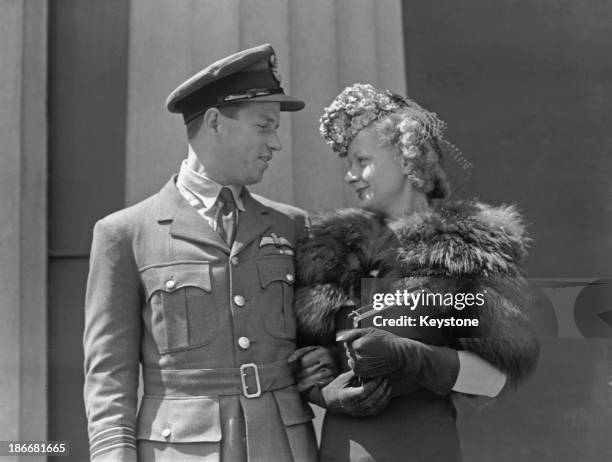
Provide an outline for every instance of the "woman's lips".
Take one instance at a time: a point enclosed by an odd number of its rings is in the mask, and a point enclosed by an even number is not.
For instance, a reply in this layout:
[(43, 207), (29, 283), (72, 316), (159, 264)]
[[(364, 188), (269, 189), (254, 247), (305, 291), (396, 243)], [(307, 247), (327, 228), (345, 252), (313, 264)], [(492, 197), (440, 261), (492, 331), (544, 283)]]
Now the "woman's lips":
[(368, 191), (369, 187), (364, 187), (356, 189), (356, 193), (357, 193), (359, 199), (363, 201), (364, 200), (369, 200), (373, 197), (373, 193), (370, 191)]

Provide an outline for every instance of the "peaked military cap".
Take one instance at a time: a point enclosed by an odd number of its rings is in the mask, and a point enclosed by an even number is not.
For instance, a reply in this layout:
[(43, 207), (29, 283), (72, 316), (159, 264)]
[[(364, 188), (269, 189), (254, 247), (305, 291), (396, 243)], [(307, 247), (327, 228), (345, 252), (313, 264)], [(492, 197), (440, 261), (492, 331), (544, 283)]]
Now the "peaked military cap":
[(169, 95), (166, 101), (166, 107), (170, 112), (182, 114), (186, 124), (203, 113), (211, 107), (218, 107), (234, 103), (255, 101), (262, 102), (279, 102), (281, 111), (299, 111), (305, 106), (304, 102), (285, 94), (281, 85), (281, 79), (275, 52), (270, 44), (264, 44), (259, 46), (241, 51), (216, 61), (181, 84)]

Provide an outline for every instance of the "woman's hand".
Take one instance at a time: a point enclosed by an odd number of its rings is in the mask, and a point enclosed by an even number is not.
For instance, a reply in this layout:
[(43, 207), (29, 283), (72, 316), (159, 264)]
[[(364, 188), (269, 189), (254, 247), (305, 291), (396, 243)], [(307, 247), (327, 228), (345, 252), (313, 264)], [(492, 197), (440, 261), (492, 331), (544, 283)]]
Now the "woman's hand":
[(351, 383), (355, 377), (354, 371), (348, 371), (340, 375), (323, 388), (314, 387), (309, 394), (309, 399), (316, 404), (330, 411), (335, 412), (344, 413), (353, 416), (370, 416), (375, 415), (383, 411), (387, 406), (391, 398), (391, 388), (386, 379), (381, 377), (367, 381), (358, 386), (351, 386)]
[(341, 332), (337, 337), (337, 341), (346, 342), (350, 366), (358, 376), (364, 378), (381, 376), (395, 372), (399, 372), (415, 380), (424, 387), (439, 394), (446, 394), (450, 392), (457, 379), (460, 365), (457, 351), (451, 348), (434, 346), (410, 339), (400, 337), (389, 332), (374, 328), (362, 328)]
[[(337, 337), (337, 341), (345, 342), (349, 365), (359, 377), (368, 378), (386, 375), (404, 369), (404, 365), (408, 370), (413, 362), (407, 353), (411, 353), (411, 340), (402, 338), (389, 332), (375, 328), (364, 328), (360, 329), (354, 329), (342, 332)], [(405, 362), (411, 364), (403, 364)]]
[(335, 347), (309, 346), (295, 350), (288, 358), (288, 363), (296, 365), (296, 377), (298, 390), (301, 392), (307, 392), (315, 386), (321, 388), (328, 384), (338, 375), (339, 371), (336, 351)]

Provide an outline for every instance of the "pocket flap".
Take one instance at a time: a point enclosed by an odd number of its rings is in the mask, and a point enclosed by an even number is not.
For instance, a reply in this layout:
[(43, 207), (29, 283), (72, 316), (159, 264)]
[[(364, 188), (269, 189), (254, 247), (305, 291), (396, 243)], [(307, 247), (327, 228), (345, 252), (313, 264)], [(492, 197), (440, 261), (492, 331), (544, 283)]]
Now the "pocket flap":
[(314, 416), (312, 409), (302, 399), (296, 387), (292, 386), (280, 390), (276, 390), (272, 392), (276, 401), (283, 423), (287, 426), (295, 425), (305, 423), (311, 421)]
[(168, 398), (144, 396), (139, 410), (137, 438), (155, 441), (176, 442), (184, 443), (193, 442), (217, 442), (221, 440), (220, 414), (218, 399), (205, 397), (191, 398)]
[(295, 277), (294, 263), (293, 258), (289, 256), (273, 255), (267, 255), (255, 258), (261, 287), (264, 288), (274, 281), (281, 281), (291, 285), (294, 283)]
[(207, 292), (211, 292), (210, 266), (209, 262), (190, 261), (186, 262), (174, 262), (148, 266), (140, 270), (144, 285), (146, 289), (148, 298), (156, 291), (172, 292), (183, 287), (191, 286), (200, 288)]

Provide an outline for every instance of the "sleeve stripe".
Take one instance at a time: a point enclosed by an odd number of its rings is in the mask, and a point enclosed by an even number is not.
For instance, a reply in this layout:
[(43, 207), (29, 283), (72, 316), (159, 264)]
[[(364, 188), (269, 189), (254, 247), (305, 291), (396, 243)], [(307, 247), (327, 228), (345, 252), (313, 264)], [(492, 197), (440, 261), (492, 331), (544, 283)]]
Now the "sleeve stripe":
[(137, 449), (135, 444), (133, 443), (129, 443), (123, 442), (125, 443), (120, 443), (112, 445), (97, 449), (96, 451), (91, 451), (90, 455), (90, 459), (92, 460), (99, 455), (100, 455), (113, 449), (124, 447), (129, 448), (136, 450)]
[(134, 428), (127, 426), (115, 426), (117, 427), (108, 428), (97, 433), (91, 438), (90, 443), (92, 444), (103, 435), (110, 433), (125, 434), (129, 436), (135, 434)]
[(127, 435), (112, 435), (99, 440), (94, 443), (90, 444), (90, 450), (94, 450), (95, 447), (100, 446), (106, 446), (105, 442), (107, 442), (111, 440), (118, 440), (116, 439), (123, 440), (127, 443), (135, 442), (135, 437)]

